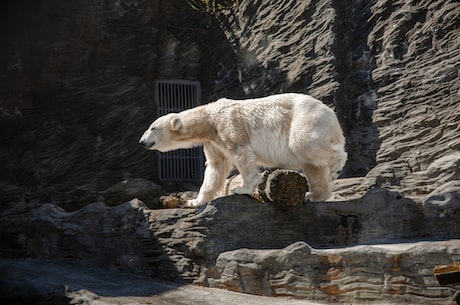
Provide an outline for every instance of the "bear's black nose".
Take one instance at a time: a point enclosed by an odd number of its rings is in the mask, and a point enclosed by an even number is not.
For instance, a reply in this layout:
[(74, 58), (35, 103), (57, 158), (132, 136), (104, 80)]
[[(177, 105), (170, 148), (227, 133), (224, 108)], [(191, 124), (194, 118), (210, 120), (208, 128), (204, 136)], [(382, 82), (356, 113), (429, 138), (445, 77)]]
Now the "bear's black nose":
[(155, 145), (155, 142), (152, 142), (150, 143), (146, 141), (141, 139), (140, 141), (139, 139), (139, 144), (140, 144), (146, 147), (150, 147)]

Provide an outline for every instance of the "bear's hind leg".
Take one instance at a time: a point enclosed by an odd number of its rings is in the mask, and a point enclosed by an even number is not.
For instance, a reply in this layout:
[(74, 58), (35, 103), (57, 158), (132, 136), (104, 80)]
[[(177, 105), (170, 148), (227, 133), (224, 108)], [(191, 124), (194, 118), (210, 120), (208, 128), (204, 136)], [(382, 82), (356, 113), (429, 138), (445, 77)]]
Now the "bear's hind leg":
[(306, 195), (306, 200), (316, 202), (325, 201), (330, 197), (332, 193), (332, 189), (330, 179), (330, 171), (328, 167), (322, 166), (318, 166), (308, 165), (303, 169), (308, 179), (309, 186), (310, 190)]
[(332, 181), (336, 179), (340, 174), (346, 162), (347, 158), (347, 154), (344, 149), (342, 145), (334, 145), (333, 148), (334, 153), (331, 158), (329, 162), (330, 174), (330, 180)]
[(243, 180), (243, 184), (241, 187), (237, 187), (231, 190), (235, 194), (244, 194), (251, 195), (257, 185), (259, 185), (262, 181), (258, 171), (257, 160), (256, 156), (250, 148), (239, 148), (237, 154), (235, 158), (235, 164), (241, 175)]

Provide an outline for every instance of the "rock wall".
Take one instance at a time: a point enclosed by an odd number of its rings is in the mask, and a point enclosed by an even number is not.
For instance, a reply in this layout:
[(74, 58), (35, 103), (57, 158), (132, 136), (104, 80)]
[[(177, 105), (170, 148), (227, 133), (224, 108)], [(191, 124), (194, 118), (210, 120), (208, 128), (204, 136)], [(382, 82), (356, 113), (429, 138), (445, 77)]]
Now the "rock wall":
[[(427, 170), (431, 163), (458, 150), (458, 113), (460, 100), (458, 38), (459, 4), (455, 1), (420, 1), (415, 4), (402, 1), (324, 1), (286, 1), (282, 3), (266, 1), (240, 1), (239, 7), (230, 14), (223, 14), (220, 19), (224, 32), (235, 49), (239, 79), (245, 94), (250, 96), (289, 91), (298, 91), (314, 95), (335, 108), (346, 132), (349, 155), (345, 176), (364, 176), (377, 165), (370, 176), (372, 186), (399, 185), (404, 178)], [(414, 187), (408, 177), (406, 191), (410, 194)], [(428, 194), (432, 189), (415, 188), (417, 192)], [(393, 175), (392, 179), (375, 181), (377, 177)], [(393, 173), (396, 166), (399, 173)]]
[[(64, 184), (67, 188), (90, 183), (97, 188), (104, 189), (125, 177), (140, 176), (151, 177), (155, 169), (151, 160), (136, 147), (138, 135), (155, 113), (151, 95), (152, 71), (155, 67), (156, 54), (151, 50), (156, 37), (152, 23), (158, 5), (147, 1), (113, 2), (102, 1), (65, 3), (61, 1), (19, 1), (11, 4), (2, 4), (2, 42), (0, 99), (2, 147), (0, 153), (2, 161), (2, 183), (43, 187)], [(139, 162), (145, 163), (142, 167), (132, 165)]]
[(375, 94), (375, 110), (372, 117), (373, 124), (377, 127), (381, 144), (376, 156), (377, 165), (369, 175), (371, 179), (377, 177), (375, 185), (401, 185), (407, 195), (426, 194), (438, 187), (438, 183), (422, 186), (413, 181), (424, 175), (430, 166), (434, 166), (441, 159), (450, 155), (457, 160), (459, 151), (458, 128), (460, 103), (459, 62), (459, 43), (456, 39), (459, 31), (459, 4), (454, 1), (421, 1), (414, 5), (403, 2), (381, 1), (370, 8), (369, 22), (371, 27), (368, 37), (369, 52), (375, 56), (375, 66), (371, 72), (372, 83), (370, 93)]
[(1, 38), (3, 45), (0, 66), (1, 150), (2, 183), (43, 187), (62, 184), (67, 188), (88, 184), (100, 190), (126, 178), (141, 177), (155, 180), (155, 157), (135, 145), (140, 133), (155, 116), (152, 81), (156, 78), (182, 78), (201, 81), (204, 103), (223, 96), (238, 98), (261, 96), (281, 92), (302, 92), (311, 94), (335, 108), (346, 133), (349, 159), (343, 176), (364, 176), (371, 170), (366, 186), (402, 187), (406, 193), (427, 194), (437, 188), (417, 186), (416, 180), (424, 179), (428, 168), (433, 162), (458, 150), (459, 59), (458, 24), (459, 6), (456, 1), (420, 1), (415, 4), (402, 1), (340, 1), (330, 0), (308, 1), (239, 1), (237, 7), (206, 16), (191, 9), (185, 1), (173, 2), (138, 0), (108, 3), (104, 1), (63, 3), (59, 1), (23, 1), (3, 5)]

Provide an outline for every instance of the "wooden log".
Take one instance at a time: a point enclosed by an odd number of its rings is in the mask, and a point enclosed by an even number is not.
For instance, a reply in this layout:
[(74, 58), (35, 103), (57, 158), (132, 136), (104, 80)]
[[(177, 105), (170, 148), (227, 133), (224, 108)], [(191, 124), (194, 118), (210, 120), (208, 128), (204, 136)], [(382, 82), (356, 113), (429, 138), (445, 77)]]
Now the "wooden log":
[[(269, 169), (261, 173), (262, 181), (256, 188), (252, 196), (260, 202), (272, 202), (284, 206), (298, 206), (304, 202), (305, 194), (308, 190), (308, 184), (306, 178), (296, 171), (281, 169)], [(190, 192), (183, 192), (165, 196), (161, 196), (160, 199), (163, 207), (168, 208), (177, 208), (184, 207), (187, 199), (191, 199), (195, 196), (191, 196)], [(236, 175), (227, 179), (223, 189), (219, 195), (222, 196), (232, 195), (232, 189), (239, 186), (242, 186), (243, 183), (241, 175)]]
[[(262, 178), (262, 183), (257, 186), (255, 191), (252, 195), (253, 197), (262, 202), (271, 202), (285, 206), (298, 206), (304, 202), (305, 193), (308, 191), (308, 184), (306, 178), (296, 171), (281, 169), (269, 169), (271, 170), (266, 170), (261, 174)], [(234, 187), (242, 185), (242, 179), (240, 175), (237, 175), (227, 179), (224, 189), (223, 195), (232, 195), (231, 191)]]
[(433, 272), (435, 276), (440, 284), (441, 285), (457, 284), (460, 283), (460, 262), (456, 262), (448, 265), (443, 265), (435, 266), (433, 270)]

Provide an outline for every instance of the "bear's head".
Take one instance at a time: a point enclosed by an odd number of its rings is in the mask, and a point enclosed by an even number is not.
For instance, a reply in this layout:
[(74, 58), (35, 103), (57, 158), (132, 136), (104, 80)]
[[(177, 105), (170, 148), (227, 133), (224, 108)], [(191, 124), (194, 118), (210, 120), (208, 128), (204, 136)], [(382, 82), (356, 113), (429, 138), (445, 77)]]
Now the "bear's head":
[(180, 114), (175, 113), (171, 113), (156, 119), (143, 134), (139, 142), (141, 145), (150, 150), (156, 150), (161, 152), (165, 152), (179, 149), (190, 148), (198, 145), (196, 143), (186, 139), (183, 136), (186, 130), (181, 119)]

